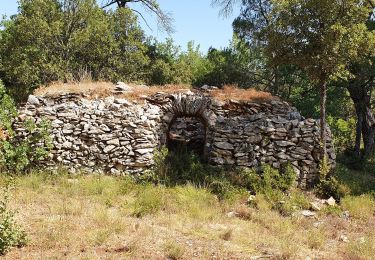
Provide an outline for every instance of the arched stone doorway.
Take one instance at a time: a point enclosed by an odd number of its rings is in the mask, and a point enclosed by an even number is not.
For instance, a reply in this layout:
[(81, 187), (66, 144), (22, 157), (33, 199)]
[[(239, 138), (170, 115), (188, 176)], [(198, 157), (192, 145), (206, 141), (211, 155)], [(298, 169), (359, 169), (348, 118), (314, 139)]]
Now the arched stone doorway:
[(192, 94), (177, 94), (170, 97), (171, 101), (163, 107), (165, 112), (163, 119), (163, 125), (164, 125), (161, 136), (161, 144), (167, 146), (173, 153), (173, 145), (177, 142), (185, 143), (188, 149), (195, 150), (200, 155), (203, 160), (207, 160), (209, 155), (209, 151), (216, 122), (216, 117), (211, 108), (211, 99), (202, 95)]
[(178, 117), (173, 121), (172, 121), (169, 127), (167, 137), (167, 147), (170, 152), (178, 152), (182, 150), (187, 150), (184, 152), (192, 152), (198, 156), (202, 159), (206, 158), (205, 157), (206, 131), (206, 126), (204, 122), (201, 118), (195, 117)]

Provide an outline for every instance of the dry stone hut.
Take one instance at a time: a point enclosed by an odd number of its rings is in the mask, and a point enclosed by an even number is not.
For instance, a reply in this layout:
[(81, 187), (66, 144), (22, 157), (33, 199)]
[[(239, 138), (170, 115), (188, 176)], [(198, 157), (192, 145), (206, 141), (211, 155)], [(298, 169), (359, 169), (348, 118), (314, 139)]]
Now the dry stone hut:
[[(276, 168), (288, 162), (296, 169), (300, 186), (304, 187), (314, 182), (317, 177), (320, 159), (319, 146), (319, 123), (313, 119), (305, 119), (289, 104), (274, 98), (262, 100), (245, 100), (233, 99), (229, 96), (224, 98), (215, 98), (221, 90), (209, 91), (197, 91), (155, 92), (137, 101), (131, 101), (123, 97), (123, 91), (130, 91), (121, 87), (106, 97), (93, 98), (81, 93), (74, 93), (37, 96), (30, 96), (28, 102), (20, 109), (21, 114), (20, 118), (31, 117), (38, 121), (44, 118), (50, 119), (52, 126), (53, 147), (49, 161), (43, 162), (49, 166), (62, 164), (74, 169), (101, 170), (114, 174), (131, 173), (141, 173), (143, 169), (152, 167), (154, 151), (164, 145), (169, 146), (172, 151), (175, 142), (183, 142), (201, 154), (210, 164), (243, 167), (256, 167), (262, 164), (269, 164)], [(328, 128), (328, 149), (330, 164), (335, 165), (335, 155)], [(17, 129), (20, 135), (28, 134), (21, 129)]]

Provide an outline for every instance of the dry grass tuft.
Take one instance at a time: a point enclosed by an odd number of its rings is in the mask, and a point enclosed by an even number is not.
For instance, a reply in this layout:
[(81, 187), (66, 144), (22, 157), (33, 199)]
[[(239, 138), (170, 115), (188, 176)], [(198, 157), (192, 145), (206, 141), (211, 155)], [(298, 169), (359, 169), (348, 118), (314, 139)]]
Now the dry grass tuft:
[[(78, 82), (66, 83), (56, 82), (47, 86), (43, 86), (34, 91), (34, 94), (38, 96), (57, 96), (61, 94), (70, 93), (84, 94), (90, 99), (103, 98), (114, 95), (113, 91), (115, 90), (115, 84), (108, 82), (94, 82), (86, 81), (84, 82)], [(120, 94), (116, 94), (116, 97), (125, 98), (131, 100), (137, 100), (142, 99), (146, 96), (150, 96), (159, 92), (172, 93), (176, 93), (185, 92), (190, 89), (188, 85), (177, 85), (153, 86), (148, 86), (132, 84), (128, 84), (132, 89), (132, 91), (126, 92)]]
[(210, 92), (212, 96), (222, 101), (230, 99), (239, 100), (247, 100), (255, 102), (263, 102), (273, 100), (278, 100), (278, 98), (271, 95), (271, 93), (256, 90), (253, 88), (245, 89), (241, 89), (235, 86), (231, 85), (226, 85), (221, 89), (213, 90)]
[[(115, 84), (108, 82), (97, 82), (85, 81), (83, 82), (76, 82), (68, 83), (56, 82), (47, 86), (43, 86), (34, 91), (34, 94), (38, 96), (56, 96), (67, 93), (72, 93), (85, 94), (90, 99), (102, 98), (114, 95)], [(266, 92), (258, 91), (254, 89), (240, 89), (235, 86), (230, 85), (226, 85), (223, 89), (211, 90), (208, 94), (222, 101), (230, 99), (237, 100), (247, 100), (255, 102), (261, 102), (273, 100), (277, 100), (277, 98), (272, 96), (270, 93)], [(182, 93), (190, 90), (194, 91), (191, 86), (185, 85), (173, 85), (173, 84), (162, 86), (148, 86), (132, 84), (128, 84), (132, 89), (132, 91), (116, 95), (117, 97), (124, 98), (131, 100), (139, 100), (157, 93), (162, 92), (170, 94), (173, 93)]]
[(38, 96), (57, 96), (61, 94), (71, 93), (75, 93), (92, 95), (105, 96), (109, 96), (113, 90), (115, 85), (109, 82), (100, 82), (102, 81), (96, 82), (85, 81), (83, 82), (73, 82), (69, 83), (55, 82), (47, 86), (42, 86), (35, 90), (34, 94)]

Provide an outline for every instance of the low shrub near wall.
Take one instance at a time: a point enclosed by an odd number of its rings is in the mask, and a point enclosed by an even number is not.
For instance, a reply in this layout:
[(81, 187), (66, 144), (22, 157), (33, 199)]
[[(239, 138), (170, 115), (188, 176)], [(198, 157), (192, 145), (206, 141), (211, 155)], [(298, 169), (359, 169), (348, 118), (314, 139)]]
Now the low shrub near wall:
[(1, 80), (0, 83), (0, 171), (19, 173), (27, 170), (38, 162), (44, 159), (48, 156), (48, 151), (51, 147), (51, 139), (49, 135), (50, 123), (46, 120), (41, 120), (38, 124), (31, 118), (20, 119), (20, 126), (24, 128), (28, 134), (28, 135), (21, 138), (13, 131), (13, 123), (18, 114), (15, 104), (11, 98), (6, 92)]

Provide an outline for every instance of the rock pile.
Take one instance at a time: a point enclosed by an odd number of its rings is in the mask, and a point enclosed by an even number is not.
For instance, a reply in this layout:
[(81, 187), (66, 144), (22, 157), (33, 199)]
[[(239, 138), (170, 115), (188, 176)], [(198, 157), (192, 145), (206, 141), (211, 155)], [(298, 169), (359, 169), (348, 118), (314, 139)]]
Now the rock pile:
[[(44, 118), (50, 119), (52, 126), (51, 132), (54, 147), (51, 153), (51, 160), (45, 163), (49, 165), (63, 164), (75, 169), (102, 170), (116, 174), (127, 172), (140, 172), (153, 164), (153, 152), (159, 147), (167, 144), (170, 136), (204, 140), (204, 155), (210, 163), (218, 165), (228, 165), (244, 167), (256, 167), (266, 163), (278, 169), (284, 163), (291, 163), (298, 173), (300, 186), (304, 187), (314, 182), (317, 176), (319, 163), (321, 159), (319, 151), (319, 137), (320, 129), (317, 121), (303, 118), (295, 109), (285, 102), (273, 100), (260, 103), (230, 100), (224, 102), (216, 100), (207, 94), (187, 92), (175, 94), (158, 93), (142, 101), (133, 101), (112, 97), (95, 100), (89, 100), (77, 94), (66, 94), (55, 97), (30, 97), (28, 102), (20, 110), (20, 120), (30, 116), (39, 123)], [(335, 154), (328, 128), (328, 152), (331, 165), (335, 164)], [(24, 129), (15, 127), (20, 136), (27, 134)]]

